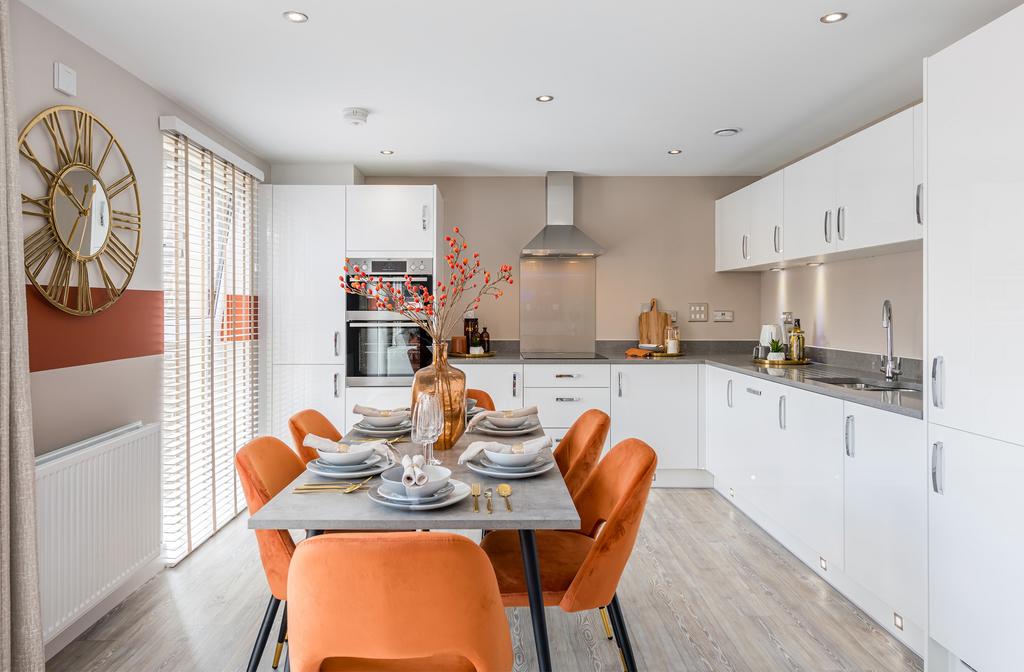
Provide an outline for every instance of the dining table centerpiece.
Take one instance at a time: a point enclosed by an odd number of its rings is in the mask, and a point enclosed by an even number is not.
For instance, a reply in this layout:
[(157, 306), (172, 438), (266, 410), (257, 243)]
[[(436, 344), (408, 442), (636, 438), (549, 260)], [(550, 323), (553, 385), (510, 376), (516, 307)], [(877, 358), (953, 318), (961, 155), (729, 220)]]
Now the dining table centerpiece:
[(345, 292), (373, 299), (378, 309), (397, 313), (423, 329), (433, 342), (433, 362), (415, 372), (412, 390), (412, 406), (414, 410), (420, 394), (432, 392), (439, 400), (444, 420), (444, 430), (433, 447), (437, 450), (451, 449), (466, 430), (466, 380), (464, 372), (451, 365), (448, 359), (447, 340), (468, 311), (478, 309), (484, 297), (502, 298), (504, 292), (503, 285), (513, 285), (512, 265), (502, 264), (495, 275), (482, 267), (479, 253), (471, 251), (459, 227), (454, 227), (453, 235), (444, 237), (449, 249), (443, 260), (449, 270), (446, 280), (438, 279), (432, 291), (423, 285), (415, 285), (408, 274), (400, 284), (370, 275), (358, 265), (349, 266), (350, 260), (345, 258), (344, 274), (338, 278)]

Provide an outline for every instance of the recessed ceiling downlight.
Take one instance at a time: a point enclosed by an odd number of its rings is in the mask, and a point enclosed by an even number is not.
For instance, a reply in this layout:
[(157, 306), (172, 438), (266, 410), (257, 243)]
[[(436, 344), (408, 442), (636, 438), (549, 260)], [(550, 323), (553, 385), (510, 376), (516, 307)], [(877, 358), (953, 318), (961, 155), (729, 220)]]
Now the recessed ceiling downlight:
[(535, 100), (542, 103), (551, 102), (555, 99), (552, 95), (543, 95), (537, 96)]
[(671, 149), (666, 152), (670, 155), (678, 155), (682, 153), (682, 149)]
[(822, 23), (828, 24), (837, 23), (845, 20), (849, 15), (845, 12), (831, 12), (823, 16), (818, 20)]
[(742, 129), (738, 127), (728, 127), (724, 128), (721, 128), (714, 131), (713, 134), (720, 137), (731, 137), (737, 135), (742, 132)]
[(283, 18), (291, 22), (296, 23), (303, 23), (307, 22), (309, 18), (307, 14), (293, 10), (289, 10), (282, 13)]
[(394, 150), (386, 149), (382, 149), (384, 150), (380, 150), (380, 154), (387, 156), (393, 155), (395, 153)]

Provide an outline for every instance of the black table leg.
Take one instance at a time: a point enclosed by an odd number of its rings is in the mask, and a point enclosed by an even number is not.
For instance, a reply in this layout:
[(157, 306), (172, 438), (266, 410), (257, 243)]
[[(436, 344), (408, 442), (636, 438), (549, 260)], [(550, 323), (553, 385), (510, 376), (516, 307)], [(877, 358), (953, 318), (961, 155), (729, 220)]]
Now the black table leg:
[(324, 532), (321, 530), (306, 530), (306, 539), (321, 535)]
[(520, 543), (534, 635), (536, 646), (540, 672), (550, 672), (552, 668), (543, 599), (541, 577), (534, 530), (523, 529), (519, 531)]
[(253, 649), (251, 655), (247, 668), (247, 672), (255, 672), (258, 668), (258, 666), (275, 620), (280, 601), (272, 595), (271, 597)]

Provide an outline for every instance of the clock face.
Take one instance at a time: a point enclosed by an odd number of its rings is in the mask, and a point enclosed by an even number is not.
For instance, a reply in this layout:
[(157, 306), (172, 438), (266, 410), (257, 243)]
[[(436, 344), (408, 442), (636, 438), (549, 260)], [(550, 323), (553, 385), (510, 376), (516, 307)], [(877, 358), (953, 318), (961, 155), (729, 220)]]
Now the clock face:
[(138, 189), (134, 172), (120, 144), (110, 130), (89, 112), (73, 106), (57, 106), (41, 112), (28, 124), (19, 137), (19, 151), (22, 158), (22, 211), (25, 224), (25, 266), (28, 277), (49, 302), (63, 311), (77, 315), (94, 314), (112, 305), (126, 289), (137, 264), (141, 240), (141, 214)]

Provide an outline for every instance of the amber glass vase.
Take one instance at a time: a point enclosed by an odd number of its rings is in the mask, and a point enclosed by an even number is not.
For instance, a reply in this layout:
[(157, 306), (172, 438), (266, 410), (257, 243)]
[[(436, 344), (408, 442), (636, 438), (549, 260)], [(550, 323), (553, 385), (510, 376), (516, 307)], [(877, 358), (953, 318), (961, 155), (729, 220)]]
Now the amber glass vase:
[(429, 392), (436, 395), (440, 403), (444, 419), (444, 428), (434, 447), (438, 451), (450, 450), (466, 430), (466, 378), (464, 372), (450, 365), (448, 361), (447, 343), (435, 341), (433, 364), (418, 370), (415, 375), (412, 388), (412, 403), (414, 407), (421, 393)]

